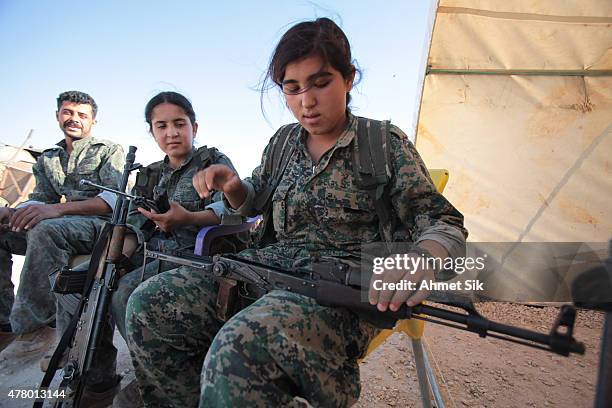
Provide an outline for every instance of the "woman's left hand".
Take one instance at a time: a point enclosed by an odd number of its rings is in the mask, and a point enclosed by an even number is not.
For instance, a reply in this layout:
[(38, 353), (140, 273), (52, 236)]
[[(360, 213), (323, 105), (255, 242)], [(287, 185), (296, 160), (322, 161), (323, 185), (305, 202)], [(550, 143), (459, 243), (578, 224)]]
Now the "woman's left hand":
[(168, 211), (162, 214), (160, 214), (150, 211), (140, 207), (139, 206), (138, 211), (157, 225), (159, 229), (165, 232), (169, 232), (177, 227), (189, 224), (190, 222), (190, 215), (191, 213), (179, 204), (173, 201), (169, 202), (170, 207)]

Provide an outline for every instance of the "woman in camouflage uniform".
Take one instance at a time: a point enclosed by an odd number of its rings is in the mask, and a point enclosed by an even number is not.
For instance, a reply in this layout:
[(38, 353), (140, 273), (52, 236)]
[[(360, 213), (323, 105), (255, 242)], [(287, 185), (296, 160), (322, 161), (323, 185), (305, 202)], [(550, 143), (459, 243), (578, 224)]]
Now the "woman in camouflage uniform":
[[(227, 166), (234, 169), (230, 159), (215, 148), (193, 147), (198, 128), (194, 110), (188, 99), (176, 92), (162, 92), (151, 99), (145, 107), (145, 118), (150, 131), (161, 150), (166, 154), (164, 160), (152, 164), (139, 171), (146, 174), (152, 191), (146, 191), (148, 186), (135, 186), (136, 193), (148, 196), (157, 202), (165, 201), (169, 208), (163, 215), (143, 208), (133, 210), (127, 222), (137, 231), (140, 241), (146, 240), (148, 246), (154, 246), (165, 250), (190, 249), (194, 247), (197, 233), (202, 226), (218, 224), (224, 212), (220, 192), (204, 199), (200, 198), (192, 183), (192, 179), (196, 172), (209, 165), (215, 164)], [(172, 269), (177, 265), (156, 261), (148, 263), (145, 269), (137, 268), (120, 279), (118, 287), (112, 297), (112, 316), (121, 334), (125, 339), (125, 311), (129, 296), (140, 283), (161, 271)], [(107, 396), (111, 399), (116, 389), (109, 389), (109, 384), (115, 385), (116, 350), (112, 343), (112, 327), (110, 323), (105, 329), (100, 346), (99, 358), (90, 377), (95, 391), (100, 391), (99, 399)], [(69, 323), (78, 301), (77, 295), (58, 296), (58, 333), (61, 335)], [(142, 263), (142, 253), (138, 252), (130, 258), (135, 262)], [(41, 366), (45, 372), (50, 355), (41, 360)], [(127, 247), (135, 247), (136, 243), (126, 244), (123, 252), (131, 252)], [(97, 392), (88, 392), (95, 398)], [(82, 264), (79, 269), (87, 270)]]
[[(292, 292), (277, 290), (268, 293), (224, 323), (215, 318), (215, 283), (200, 272), (183, 269), (158, 275), (139, 287), (130, 298), (126, 320), (129, 346), (142, 394), (147, 407), (193, 406), (199, 403), (200, 407), (284, 406), (350, 406), (358, 399), (360, 390), (358, 360), (377, 330), (348, 309), (323, 307), (312, 299)], [(307, 266), (315, 259), (338, 259), (353, 265), (360, 257), (361, 244), (381, 241), (378, 218), (373, 199), (358, 186), (353, 167), (353, 154), (358, 120), (347, 107), (357, 68), (352, 63), (349, 42), (341, 29), (329, 19), (321, 18), (314, 21), (300, 23), (288, 30), (277, 45), (268, 70), (268, 78), (282, 89), (287, 104), (298, 121), (287, 140), (293, 148), (288, 164), (271, 196), (272, 217), (276, 242), (262, 248), (243, 251), (238, 256), (281, 267)], [(466, 233), (462, 215), (437, 192), (420, 157), (404, 133), (398, 127), (390, 126), (390, 163), (392, 175), (388, 185), (388, 205), (403, 228), (411, 232), (418, 247), (437, 257), (456, 256), (464, 250)], [(194, 184), (203, 198), (215, 191), (224, 191), (228, 210), (244, 215), (252, 215), (267, 187), (274, 183), (267, 163), (276, 139), (283, 133), (284, 126), (272, 138), (251, 178), (242, 181), (230, 167), (213, 165), (195, 175)], [(371, 291), (369, 300), (382, 311), (421, 301), (427, 294)], [(391, 270), (381, 277), (385, 282), (398, 282), (403, 275)], [(434, 270), (418, 270), (413, 278), (434, 278)]]
[[(136, 192), (149, 196), (158, 203), (165, 201), (170, 208), (162, 214), (143, 208), (138, 208), (139, 215), (132, 213), (127, 222), (139, 230), (149, 246), (169, 251), (193, 249), (198, 232), (202, 226), (219, 224), (225, 211), (222, 201), (222, 193), (218, 192), (203, 199), (199, 196), (192, 183), (192, 179), (197, 172), (208, 166), (218, 164), (234, 169), (233, 165), (229, 158), (217, 149), (204, 146), (198, 148), (194, 147), (198, 126), (193, 108), (189, 100), (179, 93), (169, 91), (159, 93), (148, 102), (145, 109), (145, 119), (154, 138), (160, 148), (166, 155), (164, 160), (149, 165), (145, 170), (155, 168), (157, 182), (152, 192), (136, 187)], [(142, 271), (138, 269), (121, 279), (118, 290), (113, 296), (113, 310), (117, 325), (125, 339), (125, 310), (129, 296), (142, 279)], [(158, 261), (154, 261), (145, 269), (144, 280), (161, 271), (176, 268), (176, 265), (163, 262), (161, 266), (157, 265)], [(149, 178), (153, 172), (148, 172)]]

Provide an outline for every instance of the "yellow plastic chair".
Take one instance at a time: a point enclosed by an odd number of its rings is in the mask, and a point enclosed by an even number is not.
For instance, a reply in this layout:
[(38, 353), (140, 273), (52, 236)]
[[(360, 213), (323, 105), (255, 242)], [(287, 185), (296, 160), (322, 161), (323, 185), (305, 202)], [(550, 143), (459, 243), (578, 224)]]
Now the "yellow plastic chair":
[[(396, 326), (392, 329), (386, 329), (382, 331), (370, 342), (366, 356), (382, 344), (392, 334), (398, 332), (402, 332), (406, 334), (411, 338), (421, 395), (423, 406), (427, 408), (431, 408), (430, 390), (434, 398), (437, 408), (443, 408), (444, 404), (436, 381), (421, 340), (424, 330), (424, 321), (415, 319), (405, 319), (397, 322)], [(428, 169), (434, 184), (439, 192), (443, 192), (449, 178), (449, 172), (445, 169)]]

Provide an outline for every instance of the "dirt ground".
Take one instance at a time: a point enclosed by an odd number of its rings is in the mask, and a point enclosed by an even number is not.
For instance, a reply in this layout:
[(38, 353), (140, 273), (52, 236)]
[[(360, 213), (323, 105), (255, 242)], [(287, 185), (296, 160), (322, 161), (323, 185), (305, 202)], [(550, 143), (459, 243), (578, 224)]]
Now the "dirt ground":
[[(478, 407), (512, 408), (517, 407), (593, 407), (603, 321), (603, 314), (591, 311), (579, 311), (574, 332), (575, 338), (585, 344), (586, 354), (565, 357), (517, 344), (491, 338), (479, 338), (476, 334), (434, 324), (426, 323), (424, 341), (447, 407), (453, 408)], [(393, 335), (364, 361), (361, 370), (362, 393), (357, 407), (421, 407), (420, 397), (415, 365), (409, 337), (402, 333)], [(558, 312), (557, 308), (549, 307), (543, 308), (511, 304), (487, 303), (477, 305), (477, 309), (488, 318), (546, 333), (550, 328)]]

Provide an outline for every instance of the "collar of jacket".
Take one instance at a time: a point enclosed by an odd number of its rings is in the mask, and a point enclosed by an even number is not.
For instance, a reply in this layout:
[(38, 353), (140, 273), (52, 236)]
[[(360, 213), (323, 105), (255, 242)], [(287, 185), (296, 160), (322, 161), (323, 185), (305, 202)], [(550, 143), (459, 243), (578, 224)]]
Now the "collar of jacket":
[[(81, 150), (86, 147), (94, 144), (101, 143), (105, 144), (104, 141), (98, 140), (91, 136), (73, 141), (73, 150)], [(67, 146), (65, 139), (62, 139), (57, 143), (53, 146), (43, 150), (43, 151), (60, 150), (66, 150)]]
[(170, 167), (169, 162), (169, 157), (166, 155), (163, 160), (164, 166), (166, 170), (177, 171), (189, 165), (195, 154), (199, 149), (197, 149), (193, 145), (191, 150), (183, 161), (177, 168), (173, 169)]
[[(352, 142), (356, 135), (357, 129), (357, 118), (350, 112), (346, 115), (348, 116), (348, 120), (345, 128), (336, 142), (332, 148), (332, 149), (346, 147)], [(300, 125), (299, 136), (290, 140), (290, 143), (292, 143), (296, 146), (301, 146), (305, 149), (306, 143), (306, 139), (308, 134), (305, 128)]]

